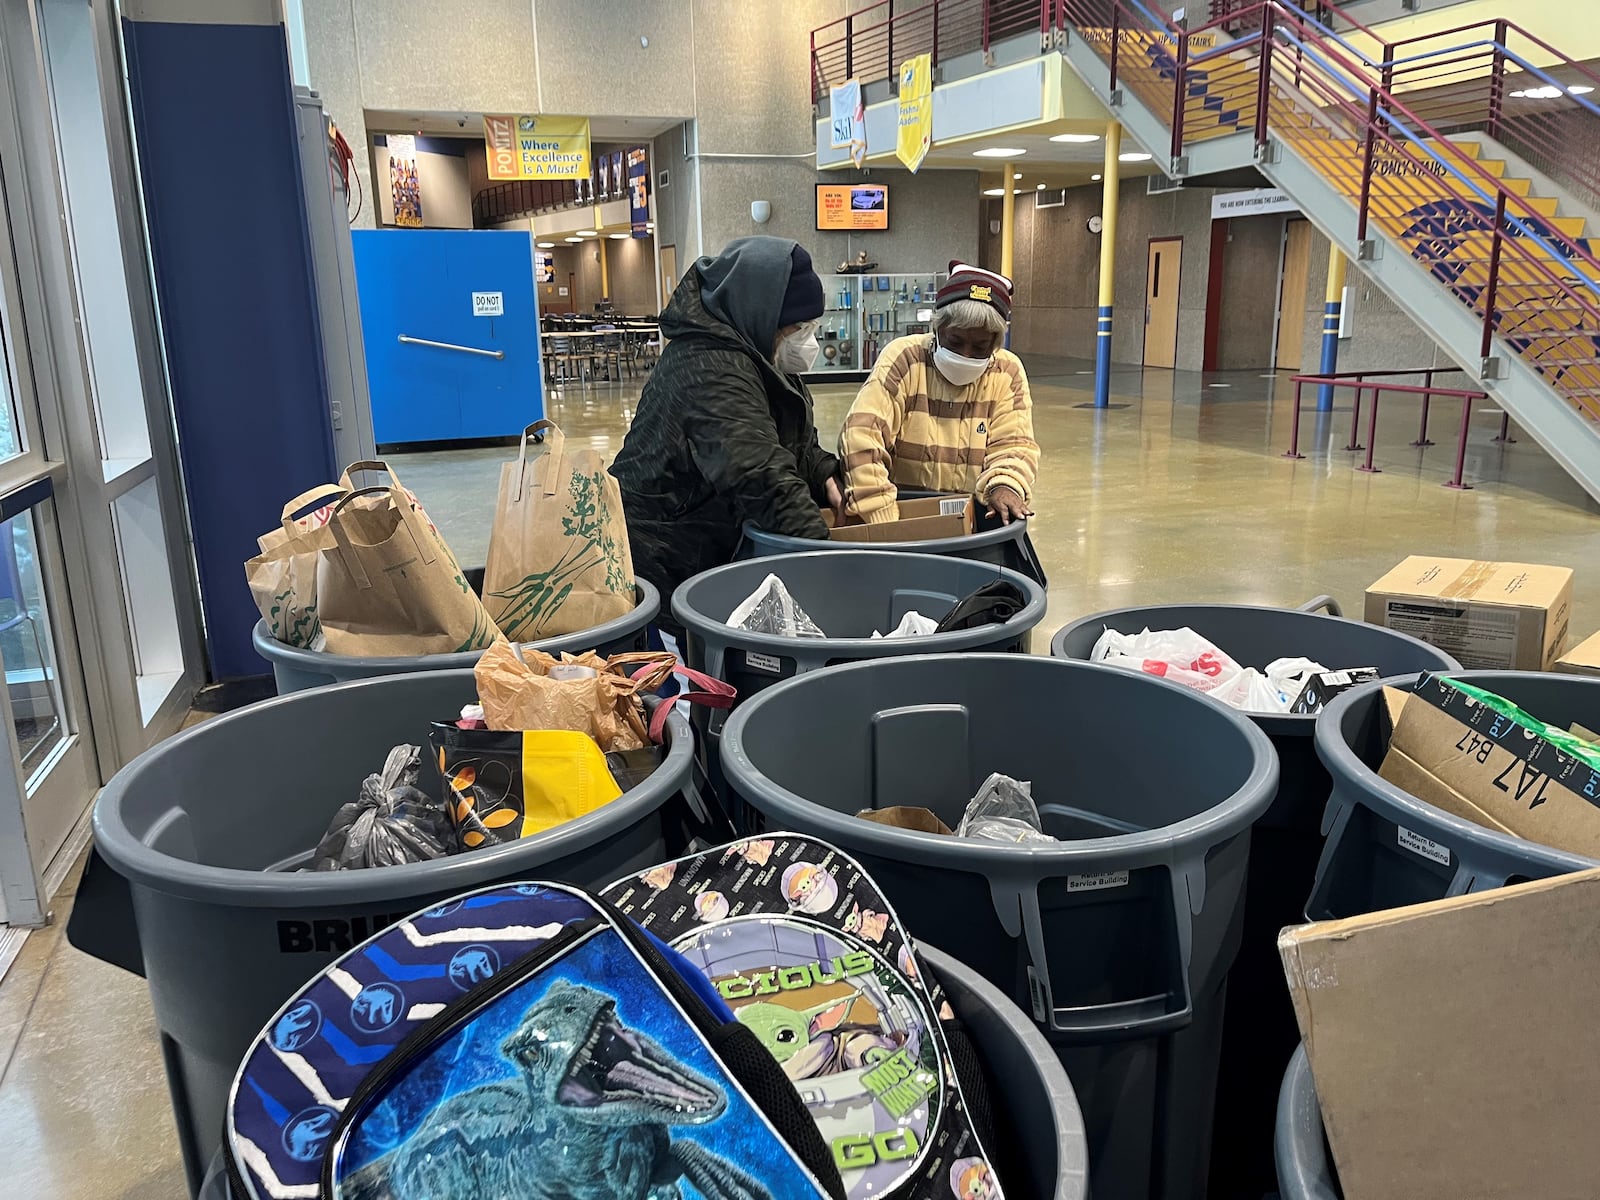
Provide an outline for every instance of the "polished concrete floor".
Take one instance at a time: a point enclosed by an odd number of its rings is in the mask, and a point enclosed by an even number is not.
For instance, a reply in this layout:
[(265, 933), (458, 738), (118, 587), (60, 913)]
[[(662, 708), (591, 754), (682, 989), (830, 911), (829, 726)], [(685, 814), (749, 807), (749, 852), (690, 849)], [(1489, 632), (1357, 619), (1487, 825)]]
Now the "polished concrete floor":
[[(1567, 564), (1577, 568), (1573, 631), (1583, 636), (1600, 625), (1600, 515), (1578, 488), (1531, 441), (1495, 445), (1499, 417), (1487, 410), (1473, 421), (1466, 466), (1473, 491), (1448, 491), (1458, 408), (1441, 402), (1432, 431), (1437, 447), (1415, 450), (1417, 407), (1395, 398), (1380, 409), (1374, 475), (1351, 470), (1358, 456), (1345, 451), (1350, 413), (1302, 418), (1304, 461), (1286, 460), (1293, 395), (1287, 381), (1252, 373), (1211, 376), (1118, 370), (1112, 409), (1092, 410), (1087, 362), (1031, 360), (1036, 430), (1044, 455), (1033, 536), (1052, 582), (1047, 632), (1077, 616), (1113, 607), (1194, 600), (1293, 605), (1327, 592), (1358, 614), (1364, 587), (1409, 552)], [(30, 937), (0, 987), (0, 1174), (5, 1196), (65, 1200), (172, 1200), (184, 1192), (144, 982), (87, 958), (66, 945), (61, 932), (71, 893), (57, 899), (57, 923)], [(502, 449), (410, 456), (395, 460), (463, 561), (483, 562)], [(611, 455), (626, 428), (637, 386), (571, 388), (550, 401), (549, 414), (568, 434)], [(817, 389), (819, 427), (830, 445), (855, 388), (828, 384)]]

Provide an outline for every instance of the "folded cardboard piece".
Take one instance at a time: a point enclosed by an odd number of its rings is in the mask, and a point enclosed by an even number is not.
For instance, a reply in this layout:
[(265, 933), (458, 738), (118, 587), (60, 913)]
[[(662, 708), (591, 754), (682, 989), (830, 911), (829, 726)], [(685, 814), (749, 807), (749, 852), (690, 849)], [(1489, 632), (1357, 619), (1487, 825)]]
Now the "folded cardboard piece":
[(1454, 656), (1466, 669), (1550, 670), (1567, 643), (1572, 599), (1572, 570), (1564, 567), (1411, 556), (1369, 587), (1366, 594), (1365, 620), (1416, 637)]
[(1385, 716), (1391, 727), (1387, 754), (1378, 772), (1384, 779), (1430, 805), (1483, 826), (1569, 852), (1600, 858), (1600, 771), (1437, 677), (1426, 677), (1411, 695), (1386, 687)]
[(1594, 677), (1600, 677), (1600, 632), (1596, 632), (1580, 644), (1568, 650), (1557, 659), (1553, 666), (1554, 672)]
[(940, 539), (971, 535), (975, 529), (975, 508), (972, 496), (935, 496), (901, 501), (898, 506), (900, 516), (897, 521), (866, 525), (857, 517), (847, 516), (843, 525), (837, 524), (832, 510), (824, 510), (822, 515), (829, 528), (831, 541), (861, 543), (892, 543)]
[(1600, 926), (1600, 869), (1399, 909), (1284, 930), (1279, 946), (1345, 1200), (1591, 1200), (1600, 1177), (1600, 1138), (1595, 1138), (1595, 1063), (1600, 1060), (1600, 1021), (1595, 1020), (1595, 929)]

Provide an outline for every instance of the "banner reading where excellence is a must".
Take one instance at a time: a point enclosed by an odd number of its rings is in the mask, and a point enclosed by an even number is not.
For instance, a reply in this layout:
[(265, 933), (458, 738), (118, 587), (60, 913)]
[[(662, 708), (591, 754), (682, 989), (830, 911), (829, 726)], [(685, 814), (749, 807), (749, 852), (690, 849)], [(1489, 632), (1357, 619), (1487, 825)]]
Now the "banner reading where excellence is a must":
[(511, 116), (485, 116), (484, 125), (489, 179), (497, 180), (539, 179), (544, 180), (587, 180), (591, 173), (589, 118), (540, 115), (515, 115)]

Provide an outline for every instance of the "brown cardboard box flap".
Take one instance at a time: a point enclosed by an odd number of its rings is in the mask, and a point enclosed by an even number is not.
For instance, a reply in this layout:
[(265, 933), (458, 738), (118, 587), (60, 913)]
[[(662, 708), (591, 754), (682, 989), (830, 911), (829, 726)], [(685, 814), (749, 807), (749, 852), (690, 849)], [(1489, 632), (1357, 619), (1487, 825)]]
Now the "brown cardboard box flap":
[(1600, 1169), (1600, 1138), (1595, 1138), (1595, 1063), (1600, 1060), (1600, 1021), (1594, 1020), (1595, 931), (1600, 925), (1600, 869), (1366, 916), (1284, 930), (1279, 945), (1346, 1200), (1499, 1200), (1584, 1200), (1595, 1195)]
[(1583, 642), (1567, 651), (1554, 663), (1554, 670), (1562, 673), (1600, 677), (1600, 632), (1597, 632)]
[[(1576, 766), (1541, 739), (1495, 732), (1510, 718), (1500, 718), (1483, 706), (1457, 702), (1449, 712), (1433, 701), (1449, 686), (1436, 680), (1425, 680), (1419, 693), (1409, 696), (1394, 727), (1379, 775), (1426, 803), (1478, 824), (1569, 852), (1600, 858), (1600, 807), (1575, 789), (1548, 769), (1556, 764)], [(1533, 746), (1542, 746), (1543, 754), (1524, 757)]]
[[(830, 528), (830, 541), (868, 543), (891, 543), (934, 540), (971, 535), (975, 528), (975, 510), (971, 497), (942, 497), (934, 496), (903, 501), (898, 505), (900, 516), (897, 521), (866, 525), (855, 517), (847, 517), (844, 525), (836, 525), (832, 511), (824, 510), (824, 519)], [(964, 502), (959, 512), (944, 512), (942, 506), (959, 501)]]
[(1369, 592), (1471, 601), (1531, 608), (1549, 608), (1557, 602), (1563, 589), (1570, 585), (1574, 573), (1568, 567), (1421, 556), (1410, 556), (1371, 586)]

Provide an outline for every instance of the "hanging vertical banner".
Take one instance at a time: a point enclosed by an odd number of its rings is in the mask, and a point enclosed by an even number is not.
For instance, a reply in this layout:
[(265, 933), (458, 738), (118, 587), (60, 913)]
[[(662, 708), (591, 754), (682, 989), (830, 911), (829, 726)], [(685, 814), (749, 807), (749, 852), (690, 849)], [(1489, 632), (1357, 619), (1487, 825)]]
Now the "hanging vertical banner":
[(854, 79), (844, 84), (832, 88), (830, 93), (831, 145), (834, 149), (849, 147), (854, 166), (860, 167), (867, 153), (863, 97), (860, 83)]
[(617, 151), (610, 154), (612, 187), (610, 193), (612, 198), (616, 199), (625, 198), (627, 186), (625, 171), (625, 151)]
[(591, 175), (590, 125), (588, 117), (532, 115), (501, 116), (485, 115), (484, 124), (489, 179), (496, 180), (538, 179), (563, 180), (583, 180)]
[(543, 284), (553, 283), (555, 277), (553, 251), (535, 250), (535, 274), (536, 282)]
[(627, 178), (630, 206), (631, 231), (634, 238), (649, 237), (649, 173), (648, 152), (645, 147), (636, 147), (627, 151)]
[(917, 172), (931, 146), (932, 114), (932, 71), (931, 54), (922, 54), (906, 60), (900, 67), (899, 80), (897, 158), (913, 173)]
[(609, 198), (611, 191), (611, 167), (609, 155), (600, 155), (596, 164), (598, 180), (595, 196), (596, 200), (604, 200)]
[(395, 226), (421, 229), (423, 224), (414, 135), (388, 135), (387, 139), (391, 193)]

